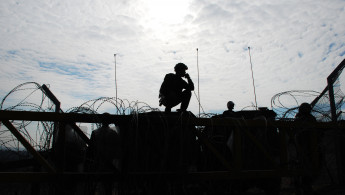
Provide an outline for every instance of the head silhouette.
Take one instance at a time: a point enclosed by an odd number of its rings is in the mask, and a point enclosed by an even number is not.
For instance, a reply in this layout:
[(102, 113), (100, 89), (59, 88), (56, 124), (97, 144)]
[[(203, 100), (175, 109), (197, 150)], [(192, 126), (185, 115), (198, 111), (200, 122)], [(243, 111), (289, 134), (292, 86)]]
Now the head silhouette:
[[(104, 120), (102, 122), (102, 126), (105, 126), (106, 127), (110, 125), (110, 123)], [(105, 113), (104, 111), (103, 116), (110, 116), (110, 113), (106, 112)]]
[(302, 114), (310, 114), (312, 109), (311, 105), (308, 103), (302, 103), (299, 108), (299, 113)]
[(182, 77), (183, 76), (185, 75), (186, 71), (187, 69), (188, 71), (188, 67), (183, 63), (179, 63), (175, 65), (174, 69), (177, 75)]
[(234, 107), (234, 103), (231, 101), (230, 100), (227, 104), (227, 108), (230, 110), (232, 110)]

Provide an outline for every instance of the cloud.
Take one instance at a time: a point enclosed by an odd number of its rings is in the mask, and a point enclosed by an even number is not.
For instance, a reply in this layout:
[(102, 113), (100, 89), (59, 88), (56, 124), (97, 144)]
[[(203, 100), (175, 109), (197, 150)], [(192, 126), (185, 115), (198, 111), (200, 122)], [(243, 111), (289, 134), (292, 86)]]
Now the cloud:
[[(154, 107), (158, 107), (158, 91), (165, 74), (173, 71), (173, 66), (180, 61), (189, 65), (189, 73), (197, 86), (198, 80), (196, 48), (200, 48), (198, 54), (200, 99), (205, 111), (225, 110), (227, 101), (234, 100), (237, 110), (252, 104), (254, 100), (248, 46), (250, 48), (259, 106), (270, 106), (270, 98), (277, 93), (294, 89), (323, 90), (326, 84), (326, 78), (343, 59), (345, 54), (345, 29), (343, 22), (345, 18), (345, 1), (295, 1), (281, 2), (268, 0), (255, 2), (245, 1), (187, 1), (181, 5), (184, 11), (178, 13), (179, 20), (172, 20), (154, 15), (154, 10), (159, 14), (160, 9), (151, 8), (148, 14), (147, 7), (158, 5), (145, 1), (63, 1), (44, 2), (31, 1), (17, 2), (11, 1), (3, 2), (0, 7), (0, 37), (2, 43), (0, 47), (0, 81), (7, 84), (0, 87), (0, 98), (18, 84), (30, 81), (48, 84), (61, 100), (63, 107), (76, 106), (80, 103), (89, 99), (105, 96), (115, 96), (115, 69), (114, 53), (117, 53), (117, 77), (119, 98), (143, 101)], [(195, 113), (198, 109), (198, 102), (193, 94), (190, 109)]]

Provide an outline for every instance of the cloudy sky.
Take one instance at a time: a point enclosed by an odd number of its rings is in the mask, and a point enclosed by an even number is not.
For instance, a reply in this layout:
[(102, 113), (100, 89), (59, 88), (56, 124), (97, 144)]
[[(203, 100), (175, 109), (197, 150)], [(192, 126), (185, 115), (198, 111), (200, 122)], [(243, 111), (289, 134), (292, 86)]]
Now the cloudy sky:
[[(199, 0), (26, 0), (0, 0), (0, 96), (1, 100), (11, 89), (24, 82), (36, 82), (40, 84), (49, 84), (51, 89), (61, 102), (63, 109), (78, 106), (85, 101), (101, 97), (115, 97), (115, 61), (114, 54), (116, 54), (118, 97), (132, 101), (142, 101), (156, 108), (165, 109), (158, 106), (158, 92), (165, 74), (173, 71), (174, 65), (180, 61), (189, 66), (188, 71), (198, 90), (198, 77), (197, 60), (199, 67), (199, 84), (201, 104), (206, 112), (222, 112), (226, 107), (226, 102), (232, 99), (235, 103), (235, 111), (254, 104), (254, 99), (248, 46), (250, 49), (256, 88), (258, 106), (271, 108), (271, 97), (278, 93), (290, 90), (309, 90), (322, 91), (326, 85), (326, 78), (345, 57), (345, 0)], [(198, 111), (198, 103), (194, 93), (189, 108), (196, 115)]]

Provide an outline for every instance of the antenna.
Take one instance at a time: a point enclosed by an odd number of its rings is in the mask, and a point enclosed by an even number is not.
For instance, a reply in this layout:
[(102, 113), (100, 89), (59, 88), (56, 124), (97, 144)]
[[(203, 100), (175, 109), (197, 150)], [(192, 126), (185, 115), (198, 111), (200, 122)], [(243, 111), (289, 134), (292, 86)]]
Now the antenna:
[(254, 93), (255, 101), (255, 105), (257, 111), (258, 109), (257, 104), (256, 93), (254, 79), (253, 71), (252, 62), (251, 58), (250, 47), (248, 47), (249, 54), (251, 67), (252, 78), (253, 84)]
[(198, 57), (198, 48), (196, 48), (197, 54), (197, 64), (198, 78), (198, 95), (199, 109), (199, 118), (200, 116), (200, 106), (201, 108), (200, 96), (199, 81), (199, 72)]
[(117, 100), (117, 85), (116, 70), (116, 54), (114, 54), (115, 64), (115, 83), (116, 95), (115, 99), (116, 97), (116, 106), (117, 112), (116, 110), (117, 114), (118, 114), (119, 109), (118, 111)]

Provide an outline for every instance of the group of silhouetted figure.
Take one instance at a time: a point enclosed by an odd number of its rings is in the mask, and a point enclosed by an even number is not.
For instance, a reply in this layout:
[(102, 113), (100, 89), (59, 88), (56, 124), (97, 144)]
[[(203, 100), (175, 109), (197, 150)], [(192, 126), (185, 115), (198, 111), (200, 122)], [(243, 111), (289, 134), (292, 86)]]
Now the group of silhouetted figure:
[[(176, 110), (179, 112), (184, 112), (187, 110), (191, 97), (191, 93), (194, 89), (194, 84), (190, 77), (185, 71), (189, 69), (185, 64), (179, 63), (174, 66), (175, 74), (172, 73), (166, 74), (163, 82), (160, 88), (159, 95), (159, 105), (165, 105), (165, 113), (170, 113), (172, 108), (176, 106), (181, 102), (181, 108)], [(313, 158), (315, 148), (312, 148), (313, 140), (311, 139), (318, 139), (319, 136), (317, 135), (316, 131), (309, 127), (308, 124), (311, 123), (316, 122), (316, 118), (311, 114), (312, 108), (310, 104), (306, 103), (302, 103), (299, 108), (298, 112), (295, 117), (295, 121), (299, 122), (306, 123), (305, 128), (298, 128), (294, 130), (290, 135), (294, 142), (298, 151), (298, 158), (301, 164), (304, 169), (310, 169), (310, 165)], [(228, 110), (223, 112), (222, 117), (231, 117), (235, 118), (239, 116), (233, 110), (235, 105), (233, 101), (228, 101), (227, 106)], [(301, 178), (302, 187), (305, 194), (311, 193), (311, 183), (313, 179), (306, 176)], [(182, 79), (185, 78), (186, 80)]]
[[(94, 172), (115, 172), (120, 173), (121, 169), (121, 151), (122, 153), (120, 136), (115, 130), (109, 127), (109, 123), (104, 122), (101, 127), (92, 132), (89, 145), (86, 151), (85, 171)], [(159, 105), (165, 105), (165, 113), (170, 113), (172, 108), (181, 103), (181, 108), (176, 110), (181, 113), (186, 112), (194, 89), (194, 83), (186, 71), (188, 68), (184, 63), (179, 63), (174, 66), (175, 74), (172, 73), (166, 74), (159, 91)], [(311, 155), (313, 148), (310, 148), (311, 142), (310, 138), (312, 133), (310, 126), (306, 126), (305, 128), (296, 129), (292, 136), (295, 142), (298, 150), (303, 168), (308, 169), (309, 164), (313, 159)], [(316, 121), (315, 117), (311, 114), (311, 107), (309, 103), (304, 103), (299, 107), (299, 111), (295, 118), (296, 121), (303, 122), (314, 122)], [(239, 118), (235, 111), (233, 110), (235, 105), (233, 101), (227, 102), (227, 109), (223, 112), (222, 117), (226, 117)], [(301, 178), (305, 195), (311, 193), (311, 184), (313, 180), (312, 178), (306, 176)], [(106, 194), (112, 194), (113, 183), (105, 182), (102, 187)], [(229, 139), (230, 135), (227, 133), (224, 143)], [(265, 131), (255, 130), (255, 132), (260, 133)], [(192, 137), (191, 141), (195, 141), (193, 136)]]

